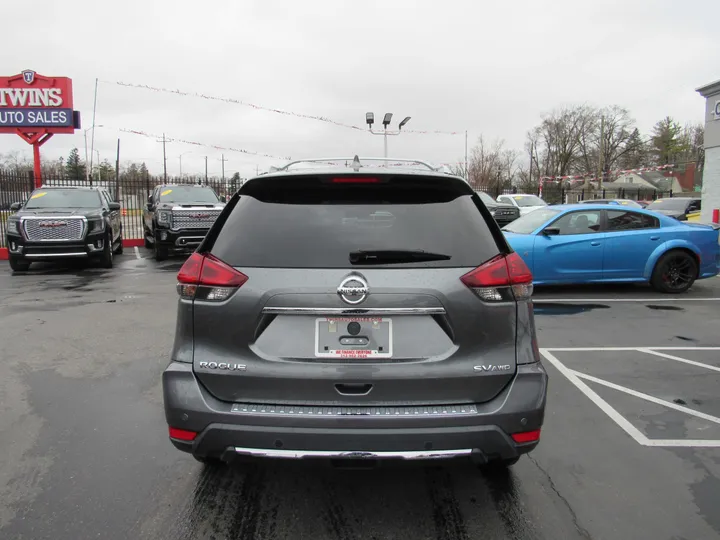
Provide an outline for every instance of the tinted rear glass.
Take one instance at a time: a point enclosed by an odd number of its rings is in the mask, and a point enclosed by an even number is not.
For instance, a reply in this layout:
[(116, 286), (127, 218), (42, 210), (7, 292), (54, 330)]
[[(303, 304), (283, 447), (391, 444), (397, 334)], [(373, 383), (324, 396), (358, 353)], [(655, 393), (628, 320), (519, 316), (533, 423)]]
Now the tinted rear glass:
[(389, 187), (371, 190), (330, 187), (313, 190), (299, 190), (295, 193), (274, 192), (270, 200), (247, 195), (240, 197), (212, 245), (211, 252), (229, 264), (240, 267), (291, 268), (353, 268), (349, 260), (350, 252), (361, 250), (418, 250), (449, 255), (450, 260), (378, 264), (373, 267), (474, 267), (496, 255), (499, 249), (490, 229), (471, 196), (454, 193), (420, 193), (416, 189), (404, 196), (403, 191)]

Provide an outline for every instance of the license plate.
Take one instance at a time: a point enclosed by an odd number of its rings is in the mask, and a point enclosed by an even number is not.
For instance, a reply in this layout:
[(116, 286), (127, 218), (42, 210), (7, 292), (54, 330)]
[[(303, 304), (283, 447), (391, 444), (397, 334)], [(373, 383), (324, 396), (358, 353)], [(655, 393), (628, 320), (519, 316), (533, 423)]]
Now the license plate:
[(392, 348), (392, 320), (388, 318), (372, 317), (329, 317), (325, 318), (317, 318), (315, 328), (315, 356), (319, 358), (374, 359), (391, 358), (393, 353)]

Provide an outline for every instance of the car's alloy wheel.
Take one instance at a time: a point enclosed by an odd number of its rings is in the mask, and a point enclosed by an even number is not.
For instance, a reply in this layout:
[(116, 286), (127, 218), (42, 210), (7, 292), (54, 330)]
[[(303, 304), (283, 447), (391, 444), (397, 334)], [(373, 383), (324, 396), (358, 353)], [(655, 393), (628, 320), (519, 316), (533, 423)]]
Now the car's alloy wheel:
[(682, 293), (688, 290), (692, 285), (697, 277), (698, 269), (696, 259), (691, 255), (685, 251), (675, 250), (667, 253), (661, 257), (654, 270), (651, 283), (657, 290), (667, 293)]

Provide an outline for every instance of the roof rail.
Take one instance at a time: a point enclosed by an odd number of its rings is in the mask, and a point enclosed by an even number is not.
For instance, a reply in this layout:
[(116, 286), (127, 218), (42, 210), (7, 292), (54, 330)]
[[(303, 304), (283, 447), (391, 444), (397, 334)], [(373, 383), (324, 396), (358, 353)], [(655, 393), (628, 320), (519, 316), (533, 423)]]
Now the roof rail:
[[(333, 161), (339, 161), (352, 162), (350, 166), (357, 172), (364, 166), (359, 158), (357, 154), (353, 157), (340, 157), (304, 159), (292, 161), (281, 167), (270, 166), (270, 173), (276, 172), (287, 171), (294, 165), (305, 163), (327, 163)], [(362, 159), (365, 161), (395, 162), (421, 165), (435, 172), (441, 171), (443, 167), (436, 167), (425, 161), (413, 159), (384, 158), (374, 157), (367, 157)]]

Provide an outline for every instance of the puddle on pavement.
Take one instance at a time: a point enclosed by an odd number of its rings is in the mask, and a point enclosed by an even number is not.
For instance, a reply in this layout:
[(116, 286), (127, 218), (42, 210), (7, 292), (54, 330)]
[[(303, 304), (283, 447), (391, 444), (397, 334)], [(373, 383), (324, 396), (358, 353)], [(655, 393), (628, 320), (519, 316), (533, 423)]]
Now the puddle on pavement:
[(672, 305), (646, 305), (646, 307), (653, 310), (664, 311), (685, 311), (685, 309), (681, 307)]
[(534, 313), (537, 315), (572, 315), (587, 312), (598, 309), (609, 309), (609, 306), (604, 304), (584, 303), (564, 303), (542, 302), (534, 303)]

